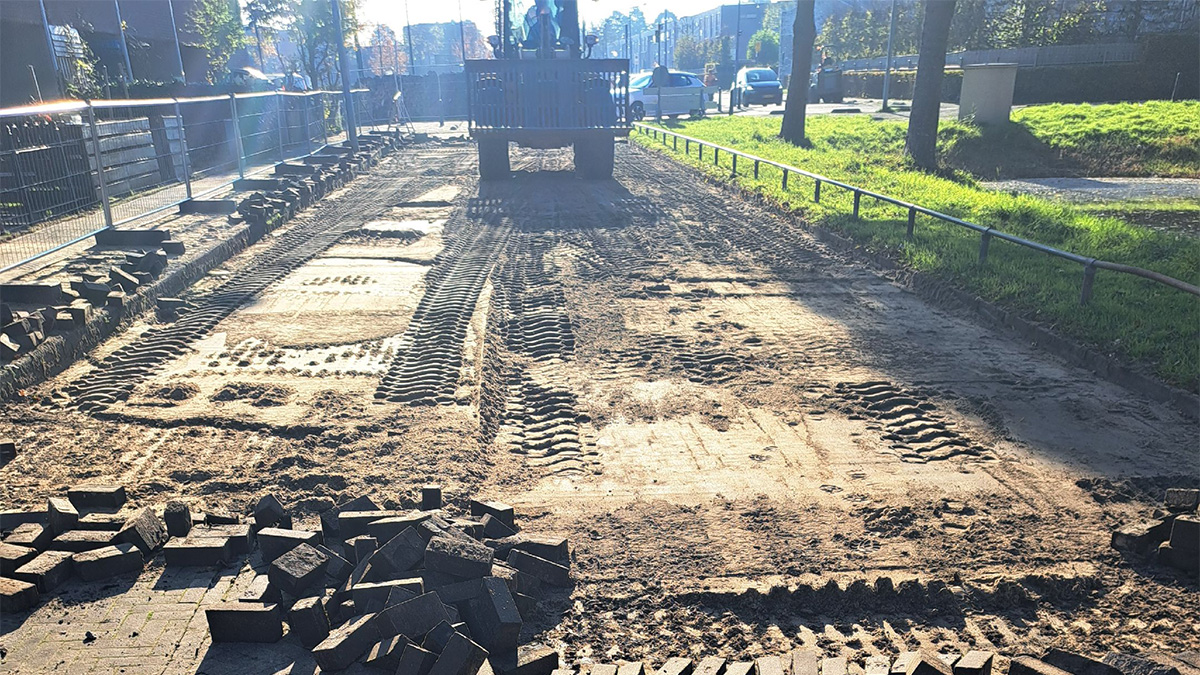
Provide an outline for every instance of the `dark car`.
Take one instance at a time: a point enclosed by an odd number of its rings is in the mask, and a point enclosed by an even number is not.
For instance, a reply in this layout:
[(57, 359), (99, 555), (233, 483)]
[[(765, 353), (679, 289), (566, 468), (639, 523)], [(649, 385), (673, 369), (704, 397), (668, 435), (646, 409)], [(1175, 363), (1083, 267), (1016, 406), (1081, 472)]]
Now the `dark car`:
[(738, 73), (734, 87), (737, 90), (741, 106), (745, 106), (753, 104), (780, 104), (783, 100), (783, 89), (777, 74), (769, 68), (749, 67), (741, 69)]

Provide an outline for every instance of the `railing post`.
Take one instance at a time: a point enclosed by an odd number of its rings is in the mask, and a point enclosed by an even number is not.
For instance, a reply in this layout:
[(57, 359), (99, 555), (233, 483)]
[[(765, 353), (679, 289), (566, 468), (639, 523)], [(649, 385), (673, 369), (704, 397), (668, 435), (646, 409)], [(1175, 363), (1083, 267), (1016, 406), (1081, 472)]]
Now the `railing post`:
[(1094, 280), (1096, 269), (1094, 262), (1090, 262), (1084, 265), (1083, 283), (1081, 288), (1080, 305), (1087, 305), (1090, 301), (1092, 297)]
[(908, 210), (908, 215), (906, 237), (909, 241), (913, 240), (916, 215), (916, 209), (911, 207)]
[(690, 139), (685, 139), (685, 155), (689, 155), (690, 157)]
[(181, 108), (178, 99), (173, 99), (176, 118), (178, 125), (186, 194), (188, 199), (192, 199), (192, 188), (190, 176), (190, 161), (184, 122), (181, 112)]
[(815, 203), (820, 203), (821, 187), (821, 180), (817, 179), (814, 184), (814, 194), (813, 198)]
[(738, 156), (735, 152), (732, 156), (732, 169), (731, 176), (736, 177), (737, 175), (737, 162)]
[(853, 194), (853, 218), (858, 219), (859, 215), (861, 196), (861, 192), (855, 190)]
[(754, 170), (754, 178), (757, 179), (759, 178), (759, 174), (760, 162), (756, 159), (753, 164)]
[(326, 103), (324, 98), (324, 94), (318, 94), (318, 99), (320, 103), (321, 111), (321, 125), (323, 140), (323, 147), (329, 144), (327, 124), (326, 107)]
[(677, 152), (678, 146), (678, 136), (673, 136), (673, 151)]
[(714, 166), (719, 166), (719, 150), (715, 145), (713, 151), (713, 156)]
[(978, 261), (980, 265), (986, 264), (989, 246), (992, 235), (990, 227), (981, 234), (981, 238)]
[(239, 178), (245, 178), (245, 156), (240, 131), (240, 127), (235, 94), (231, 93), (229, 95), (231, 117), (235, 146), (235, 150), (237, 154)]
[(703, 161), (703, 147), (704, 147), (703, 143), (698, 143), (698, 157), (699, 161)]
[(277, 104), (277, 141), (280, 163), (285, 161), (283, 133), (285, 117), (283, 110), (284, 95), (276, 92), (275, 97)]
[(782, 176), (781, 189), (786, 192), (788, 185), (789, 172), (786, 168), (782, 170)]
[(107, 228), (113, 228), (113, 222), (104, 169), (104, 164), (99, 139), (98, 128), (93, 107), (89, 100), (87, 107), (89, 127), (92, 139), (93, 151), (96, 157), (97, 175), (105, 224)]

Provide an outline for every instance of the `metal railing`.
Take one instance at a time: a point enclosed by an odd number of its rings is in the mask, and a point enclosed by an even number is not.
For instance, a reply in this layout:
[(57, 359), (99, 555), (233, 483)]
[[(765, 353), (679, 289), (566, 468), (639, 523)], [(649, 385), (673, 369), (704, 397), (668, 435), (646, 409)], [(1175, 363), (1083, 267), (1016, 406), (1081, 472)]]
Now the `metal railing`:
[[(1141, 46), (1136, 42), (1122, 43), (1069, 45), (965, 51), (948, 53), (946, 57), (946, 68), (960, 68), (968, 65), (988, 63), (1015, 63), (1021, 68), (1114, 63), (1132, 63), (1141, 59)], [(840, 65), (844, 71), (883, 71), (887, 64), (886, 56), (845, 60)], [(892, 68), (897, 70), (916, 69), (918, 54), (892, 56)]]
[[(282, 92), (243, 93), (190, 98), (71, 101), (0, 110), (0, 272), (4, 272), (122, 225), (228, 188), (240, 178), (272, 169), (277, 164), (313, 154), (347, 137), (342, 92), (318, 91), (304, 93)], [(369, 128), (392, 122), (394, 108), (376, 105), (368, 90), (354, 91), (356, 127)]]
[(917, 215), (923, 215), (980, 233), (978, 261), (981, 266), (987, 261), (991, 240), (995, 238), (1083, 265), (1080, 299), (1080, 304), (1086, 304), (1091, 300), (1096, 269), (1104, 269), (1147, 279), (1200, 297), (1200, 287), (1154, 271), (1088, 257), (1029, 240), (986, 226), (974, 223), (909, 202), (771, 160), (755, 156), (707, 141), (637, 122), (633, 127), (642, 135), (649, 135), (666, 145), (670, 138), (672, 150), (678, 151), (679, 142), (683, 141), (685, 155), (691, 156), (691, 146), (696, 145), (698, 158), (703, 163), (705, 149), (710, 149), (714, 166), (719, 166), (721, 152), (730, 155), (732, 164), (731, 177), (738, 177), (738, 158), (752, 162), (753, 178), (759, 178), (762, 165), (771, 166), (781, 171), (781, 190), (787, 191), (791, 174), (813, 180), (813, 202), (820, 203), (823, 184), (850, 192), (853, 196), (852, 216), (859, 219), (861, 201), (863, 197), (894, 205), (907, 211), (907, 239), (911, 241), (914, 237)]

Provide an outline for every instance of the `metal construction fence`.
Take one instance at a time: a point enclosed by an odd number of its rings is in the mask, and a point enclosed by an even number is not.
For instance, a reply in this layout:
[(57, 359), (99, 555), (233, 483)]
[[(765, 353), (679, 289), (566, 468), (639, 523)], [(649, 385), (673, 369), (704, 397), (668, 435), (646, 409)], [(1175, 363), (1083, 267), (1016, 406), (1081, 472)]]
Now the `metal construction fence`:
[[(97, 234), (229, 187), (237, 179), (274, 168), (279, 163), (313, 154), (348, 137), (342, 92), (318, 91), (305, 93), (269, 92), (172, 99), (71, 101), (0, 110), (0, 273)], [(366, 90), (353, 91), (356, 129), (368, 129), (394, 122), (396, 106)]]
[(637, 122), (633, 127), (641, 134), (650, 136), (672, 150), (678, 152), (681, 141), (685, 155), (691, 156), (694, 145), (699, 161), (705, 160), (705, 149), (709, 149), (713, 166), (719, 166), (722, 153), (730, 158), (731, 177), (739, 176), (738, 159), (743, 161), (743, 172), (749, 171), (754, 178), (759, 178), (762, 167), (772, 167), (780, 172), (781, 188), (786, 192), (789, 188), (789, 178), (794, 176), (813, 180), (813, 202), (820, 202), (823, 185), (853, 193), (853, 218), (859, 218), (862, 197), (903, 208), (907, 214), (907, 239), (913, 239), (919, 214), (976, 232), (980, 235), (978, 261), (981, 265), (986, 263), (992, 238), (998, 239), (1082, 265), (1080, 304), (1086, 304), (1091, 300), (1096, 270), (1102, 269), (1144, 278), (1200, 297), (1200, 287), (1154, 271), (1088, 257), (1015, 236), (992, 227), (977, 224), (915, 204), (778, 162), (752, 155), (707, 141)]

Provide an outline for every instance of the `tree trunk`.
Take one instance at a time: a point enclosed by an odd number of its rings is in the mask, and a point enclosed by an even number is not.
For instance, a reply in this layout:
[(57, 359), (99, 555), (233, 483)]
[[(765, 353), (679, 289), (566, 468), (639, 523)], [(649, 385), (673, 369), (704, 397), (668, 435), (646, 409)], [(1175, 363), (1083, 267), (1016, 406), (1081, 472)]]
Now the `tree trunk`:
[(805, 132), (805, 120), (812, 60), (813, 48), (816, 36), (814, 13), (815, 0), (797, 0), (797, 11), (793, 28), (792, 63), (784, 114), (779, 135), (782, 139), (795, 145), (806, 145)]
[(955, 0), (926, 0), (925, 4), (917, 71), (906, 142), (906, 152), (920, 168), (927, 170), (936, 170), (936, 144), (940, 109), (942, 84), (950, 26), (954, 14)]

